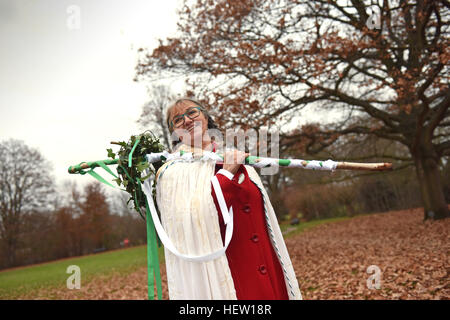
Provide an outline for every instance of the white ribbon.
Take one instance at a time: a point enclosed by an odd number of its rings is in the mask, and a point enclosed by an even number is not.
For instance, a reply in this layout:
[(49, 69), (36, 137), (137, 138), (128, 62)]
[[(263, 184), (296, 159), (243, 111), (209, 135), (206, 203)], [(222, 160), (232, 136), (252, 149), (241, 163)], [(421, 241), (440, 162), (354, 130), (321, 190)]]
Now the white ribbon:
[[(334, 171), (335, 170), (337, 166), (337, 162), (334, 161), (330, 159), (325, 161), (311, 160), (307, 161), (307, 160), (294, 159), (290, 159), (291, 163), (288, 167), (299, 167), (307, 169), (318, 170)], [(306, 162), (306, 165), (303, 164)]]
[(224, 254), (231, 240), (233, 231), (233, 212), (232, 207), (228, 210), (226, 206), (222, 191), (215, 175), (212, 179), (213, 186), (222, 214), (225, 225), (226, 223), (225, 242), (224, 247), (214, 252), (201, 256), (193, 256), (180, 253), (175, 247), (162, 226), (160, 221), (154, 204), (151, 190), (153, 182), (151, 178), (146, 179), (142, 185), (142, 189), (147, 198), (151, 214), (156, 230), (161, 241), (168, 250), (176, 256), (187, 261), (196, 262), (200, 262), (209, 261), (218, 258)]
[(220, 209), (222, 213), (224, 224), (228, 224), (231, 219), (230, 216), (229, 212), (232, 212), (232, 208), (231, 205), (229, 210), (228, 210), (226, 205), (222, 191), (220, 185), (216, 176), (214, 176), (211, 181), (212, 181), (213, 187), (216, 194), (216, 197), (218, 201)]
[[(290, 161), (290, 165), (280, 167), (297, 167), (305, 169), (318, 170), (334, 171), (337, 166), (337, 162), (330, 159), (325, 161), (313, 160), (291, 159), (285, 159)], [(155, 153), (147, 154), (147, 160), (151, 163), (160, 160), (163, 155), (166, 159), (166, 161), (178, 159), (185, 161), (195, 161), (193, 153), (189, 152), (186, 152), (182, 155), (178, 152), (171, 154), (166, 151), (160, 153)], [(258, 168), (263, 168), (269, 166), (276, 167), (280, 166), (279, 163), (279, 159), (273, 158), (259, 157), (257, 162), (251, 164), (251, 166)], [(198, 159), (204, 161), (213, 160), (219, 163), (223, 163), (224, 161), (219, 155), (213, 152), (203, 151), (203, 155)]]
[(266, 158), (260, 157), (258, 162), (256, 162), (251, 166), (258, 168), (263, 168), (269, 165), (272, 166), (278, 166), (278, 159), (270, 158)]

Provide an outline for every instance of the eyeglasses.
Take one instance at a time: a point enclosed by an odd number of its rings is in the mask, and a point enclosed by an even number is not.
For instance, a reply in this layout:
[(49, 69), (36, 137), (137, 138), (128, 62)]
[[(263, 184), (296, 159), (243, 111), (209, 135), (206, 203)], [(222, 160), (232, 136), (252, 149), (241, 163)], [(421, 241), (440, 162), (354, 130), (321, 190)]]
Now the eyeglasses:
[(180, 127), (184, 125), (185, 121), (185, 116), (192, 120), (198, 117), (199, 116), (202, 109), (201, 107), (190, 107), (192, 108), (188, 108), (186, 112), (184, 114), (178, 115), (172, 119), (171, 123), (171, 127), (179, 128)]

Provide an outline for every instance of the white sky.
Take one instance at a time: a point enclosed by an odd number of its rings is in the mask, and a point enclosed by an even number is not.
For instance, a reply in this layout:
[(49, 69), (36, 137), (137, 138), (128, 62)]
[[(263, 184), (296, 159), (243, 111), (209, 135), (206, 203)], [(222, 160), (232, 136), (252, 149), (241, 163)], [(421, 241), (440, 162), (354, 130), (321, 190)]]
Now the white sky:
[[(140, 47), (155, 48), (158, 40), (174, 35), (176, 30), (176, 7), (181, 4), (179, 0), (85, 0), (0, 0), (0, 141), (12, 138), (23, 140), (28, 146), (36, 148), (53, 164), (54, 176), (58, 184), (68, 179), (82, 183), (94, 179), (89, 176), (69, 175), (66, 169), (71, 165), (86, 161), (107, 159), (106, 148), (111, 147), (110, 141), (126, 140), (133, 134), (140, 132), (136, 122), (148, 97), (145, 85), (133, 81), (137, 59), (136, 50)], [(67, 9), (73, 5), (79, 10), (80, 28), (76, 30), (76, 13)], [(101, 172), (104, 177), (111, 178), (108, 174)]]

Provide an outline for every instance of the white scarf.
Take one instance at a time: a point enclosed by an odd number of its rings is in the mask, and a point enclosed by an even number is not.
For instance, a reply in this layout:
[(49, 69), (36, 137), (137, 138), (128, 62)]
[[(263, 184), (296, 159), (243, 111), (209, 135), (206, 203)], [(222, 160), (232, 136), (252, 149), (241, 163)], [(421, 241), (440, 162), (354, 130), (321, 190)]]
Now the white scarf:
[[(165, 256), (169, 295), (170, 300), (182, 299), (229, 300), (236, 299), (236, 293), (226, 255), (220, 252), (224, 247), (221, 236), (218, 218), (218, 213), (211, 194), (211, 180), (215, 174), (215, 161), (211, 160), (188, 162), (176, 160), (168, 162), (159, 169), (157, 176), (156, 199), (161, 215), (161, 228), (157, 231), (161, 240), (166, 239), (163, 243), (171, 243), (165, 246)], [(282, 236), (275, 213), (259, 176), (253, 167), (245, 166), (250, 178), (259, 188), (263, 196), (266, 222), (267, 228), (271, 241), (282, 267), (289, 299), (302, 299), (293, 267)], [(218, 253), (214, 259), (207, 261), (194, 261), (188, 257), (208, 256), (212, 253)], [(144, 190), (150, 203), (153, 203), (148, 186)], [(199, 152), (185, 145), (181, 145), (183, 150), (189, 152)], [(232, 211), (231, 216), (231, 227), (227, 224), (227, 230), (232, 230)], [(155, 221), (156, 227), (160, 221)], [(218, 199), (220, 196), (215, 189)]]

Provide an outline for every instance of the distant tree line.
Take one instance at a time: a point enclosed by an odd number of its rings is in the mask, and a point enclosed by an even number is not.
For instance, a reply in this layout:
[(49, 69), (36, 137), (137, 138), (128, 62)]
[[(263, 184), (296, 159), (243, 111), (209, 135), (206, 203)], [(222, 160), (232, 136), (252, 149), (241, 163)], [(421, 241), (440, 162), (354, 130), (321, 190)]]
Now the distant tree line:
[[(280, 153), (296, 158), (305, 159), (332, 159), (338, 161), (344, 161), (349, 158), (359, 162), (393, 162), (394, 170), (381, 172), (365, 172), (338, 170), (333, 173), (328, 172), (293, 169), (281, 169), (277, 175), (269, 176), (262, 176), (277, 213), (279, 219), (293, 219), (297, 218), (304, 221), (342, 216), (353, 216), (357, 214), (364, 214), (423, 207), (422, 196), (419, 183), (415, 177), (414, 163), (406, 157), (407, 151), (398, 144), (386, 140), (368, 137), (364, 140), (346, 138), (332, 148), (313, 156), (307, 156), (297, 149), (288, 148), (282, 149)], [(450, 157), (444, 157), (439, 165), (439, 172), (446, 202), (450, 204)], [(389, 154), (389, 158), (384, 158), (382, 154)]]
[(37, 150), (29, 147), (21, 141), (10, 140), (0, 143), (0, 269), (43, 262), (58, 259), (89, 254), (123, 247), (127, 238), (130, 246), (146, 244), (146, 226), (144, 220), (135, 212), (128, 208), (126, 204), (127, 194), (120, 194), (109, 198), (100, 182), (90, 182), (80, 191), (76, 184), (65, 184), (63, 192), (58, 193), (51, 177), (50, 165)]
[[(350, 181), (325, 184), (311, 184), (288, 188), (284, 193), (283, 201), (285, 218), (299, 218), (304, 221), (343, 216), (352, 216), (365, 213), (374, 213), (420, 207), (422, 206), (420, 190), (417, 182), (410, 177), (414, 175), (414, 168), (408, 168), (401, 172), (385, 173), (380, 173), (376, 175), (356, 178)], [(447, 181), (446, 186), (446, 194), (447, 202), (450, 202), (450, 185)], [(447, 165), (447, 176), (450, 172), (450, 168)]]

